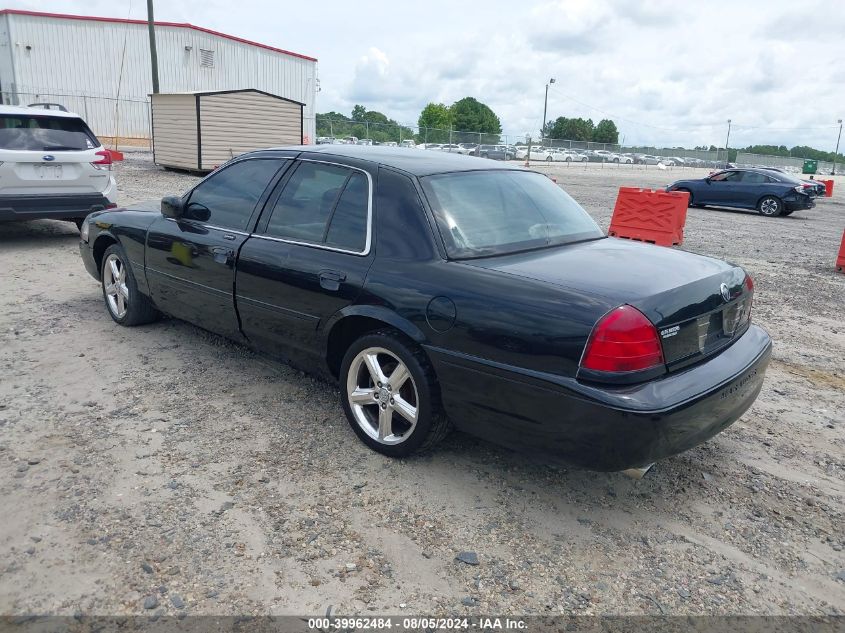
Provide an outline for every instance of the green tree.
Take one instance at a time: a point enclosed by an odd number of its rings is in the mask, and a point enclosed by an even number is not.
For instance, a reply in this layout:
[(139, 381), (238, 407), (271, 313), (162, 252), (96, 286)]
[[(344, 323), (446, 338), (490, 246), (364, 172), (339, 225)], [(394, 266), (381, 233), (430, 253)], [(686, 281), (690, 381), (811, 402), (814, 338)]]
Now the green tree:
[(596, 126), (592, 134), (592, 140), (595, 142), (602, 143), (617, 144), (619, 135), (616, 125), (612, 120), (602, 119)]
[(449, 140), (449, 130), (452, 123), (452, 114), (450, 108), (441, 103), (428, 103), (423, 109), (418, 120), (419, 131), (418, 138), (420, 142), (428, 142), (443, 143)]
[(466, 97), (453, 103), (450, 109), (454, 130), (469, 132), (475, 132), (499, 136), (502, 130), (500, 120), (490, 107), (472, 97)]
[(593, 138), (594, 125), (592, 119), (574, 118), (558, 117), (555, 121), (550, 134), (550, 138), (578, 141), (591, 141)]
[(353, 108), (351, 114), (352, 120), (357, 121), (363, 121), (366, 119), (367, 111), (365, 107), (361, 105), (356, 104)]

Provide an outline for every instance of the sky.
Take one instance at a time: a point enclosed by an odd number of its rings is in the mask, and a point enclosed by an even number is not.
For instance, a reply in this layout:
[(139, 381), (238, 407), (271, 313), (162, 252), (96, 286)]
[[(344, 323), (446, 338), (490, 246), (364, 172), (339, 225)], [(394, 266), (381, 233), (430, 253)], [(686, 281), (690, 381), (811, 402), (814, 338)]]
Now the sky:
[[(839, 130), (838, 119), (845, 118), (845, 13), (830, 2), (767, 0), (571, 0), (535, 1), (520, 0), (393, 2), (375, 0), (303, 2), (284, 0), (156, 0), (157, 20), (186, 22), (316, 57), (320, 84), (316, 110), (349, 113), (356, 103), (413, 126), (426, 102), (450, 103), (470, 95), (489, 105), (499, 117), (505, 134), (537, 136), (542, 123), (545, 87), (551, 77), (547, 120), (560, 116), (615, 120), (623, 143), (690, 147), (698, 145), (724, 146), (728, 119), (732, 119), (730, 145), (739, 148), (751, 144), (808, 145), (832, 152)], [(146, 0), (7, 0), (5, 7), (52, 12), (146, 19)]]

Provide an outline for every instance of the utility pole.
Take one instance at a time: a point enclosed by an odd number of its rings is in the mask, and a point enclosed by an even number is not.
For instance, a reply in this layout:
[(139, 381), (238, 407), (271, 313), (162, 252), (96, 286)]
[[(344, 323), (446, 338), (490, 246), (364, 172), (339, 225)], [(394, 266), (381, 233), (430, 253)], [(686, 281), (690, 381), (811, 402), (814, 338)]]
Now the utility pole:
[(729, 149), (728, 151), (729, 144), (729, 140), (731, 128), (731, 119), (728, 119), (727, 122), (728, 125), (726, 141), (726, 150), (725, 167), (727, 170), (729, 159)]
[(147, 0), (148, 27), (150, 47), (150, 53), (152, 73), (152, 78), (153, 94), (159, 93), (159, 81), (157, 55), (154, 22), (154, 17), (153, 0)]
[(837, 122), (839, 123), (839, 132), (833, 159), (833, 167), (830, 175), (834, 175), (836, 170), (836, 162), (839, 149), (839, 144), (841, 139), (843, 120), (839, 119)]
[(549, 85), (555, 83), (555, 78), (550, 78), (548, 82), (545, 87), (544, 111), (541, 129), (541, 145), (545, 138), (545, 133), (547, 110), (548, 95)]

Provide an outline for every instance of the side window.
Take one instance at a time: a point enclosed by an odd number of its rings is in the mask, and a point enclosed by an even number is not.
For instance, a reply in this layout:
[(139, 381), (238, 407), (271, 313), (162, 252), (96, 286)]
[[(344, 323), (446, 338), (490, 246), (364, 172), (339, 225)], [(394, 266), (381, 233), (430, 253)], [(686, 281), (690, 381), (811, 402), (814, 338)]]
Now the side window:
[(275, 174), (287, 161), (276, 159), (249, 159), (235, 163), (212, 175), (193, 190), (186, 206), (200, 219), (207, 214), (207, 224), (244, 231), (259, 199)]
[(766, 175), (755, 172), (743, 172), (742, 175), (742, 182), (746, 183), (755, 184), (759, 184), (771, 182), (771, 180)]
[(727, 171), (716, 174), (711, 177), (711, 181), (716, 182), (721, 182), (728, 181), (732, 175), (736, 175), (736, 172), (731, 172)]
[(359, 252), (363, 251), (366, 247), (368, 211), (368, 180), (362, 172), (354, 172), (350, 178), (336, 206), (327, 229), (325, 243), (329, 246)]
[(358, 171), (338, 166), (303, 161), (291, 177), (275, 204), (268, 222), (266, 233), (271, 236), (319, 244), (359, 252), (363, 251), (366, 246), (369, 194), (368, 180), (364, 174)]

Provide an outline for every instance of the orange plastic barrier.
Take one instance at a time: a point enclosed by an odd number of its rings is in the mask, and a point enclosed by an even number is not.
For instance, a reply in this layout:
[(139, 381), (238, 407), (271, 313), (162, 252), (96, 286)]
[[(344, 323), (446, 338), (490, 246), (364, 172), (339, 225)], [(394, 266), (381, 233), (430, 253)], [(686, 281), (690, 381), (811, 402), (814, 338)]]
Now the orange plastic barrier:
[(626, 187), (620, 187), (609, 229), (609, 235), (616, 237), (646, 242), (664, 246), (680, 245), (683, 241), (683, 232), (690, 195), (686, 192), (667, 192), (663, 190), (655, 190)]
[(834, 186), (834, 180), (830, 179), (826, 180), (820, 180), (818, 181), (824, 183), (825, 187), (825, 197), (832, 197)]
[(836, 264), (836, 269), (838, 272), (845, 273), (845, 232), (843, 232), (843, 236)]

